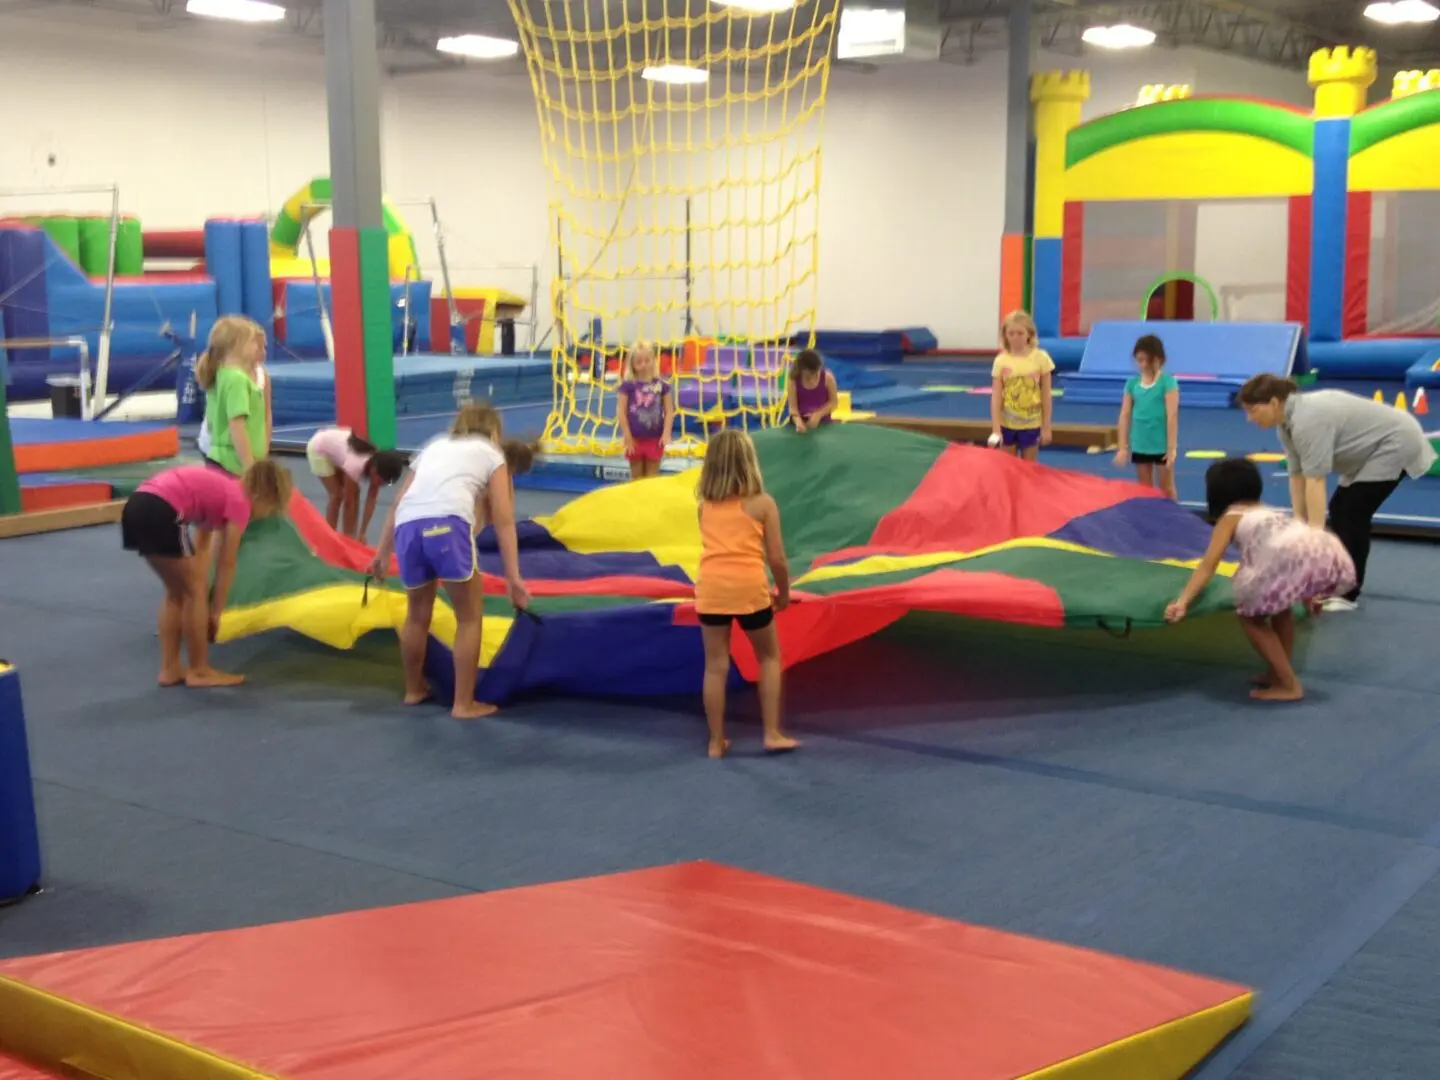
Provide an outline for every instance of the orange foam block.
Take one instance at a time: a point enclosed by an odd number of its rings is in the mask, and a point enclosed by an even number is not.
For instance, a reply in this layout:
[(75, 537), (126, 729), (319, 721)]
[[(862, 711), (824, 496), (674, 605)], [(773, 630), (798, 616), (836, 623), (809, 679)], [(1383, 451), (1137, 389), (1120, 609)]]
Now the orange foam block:
[(101, 482), (76, 481), (71, 483), (57, 483), (32, 486), (21, 485), (21, 508), (23, 513), (32, 513), (56, 510), (105, 502), (114, 498), (112, 484)]
[(1251, 995), (1244, 987), (1090, 951), (1017, 936), (703, 862), (281, 924), (0, 962), (0, 1049), (44, 1064), (62, 1053), (99, 1077), (392, 1080), (403, 1077), (659, 1080), (733, 1080), (742, 1076), (934, 1080), (1178, 1080), (1248, 1017)]
[(10, 418), (16, 467), (19, 474), (55, 472), (133, 463), (171, 457), (179, 453), (179, 430), (171, 425), (92, 422), (69, 419)]

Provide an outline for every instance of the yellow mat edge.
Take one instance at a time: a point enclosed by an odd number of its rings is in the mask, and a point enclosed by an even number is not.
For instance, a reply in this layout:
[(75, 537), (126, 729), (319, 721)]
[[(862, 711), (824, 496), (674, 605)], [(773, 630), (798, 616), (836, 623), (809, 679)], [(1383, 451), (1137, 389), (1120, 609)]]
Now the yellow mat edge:
[(1248, 1022), (1254, 999), (1253, 992), (1247, 992), (1218, 1005), (1183, 1017), (1023, 1076), (1018, 1080), (1182, 1080), (1234, 1031)]
[(60, 996), (13, 977), (0, 975), (0, 1049), (42, 1067), (108, 1080), (280, 1080), (271, 1074), (259, 1071), (186, 1042)]

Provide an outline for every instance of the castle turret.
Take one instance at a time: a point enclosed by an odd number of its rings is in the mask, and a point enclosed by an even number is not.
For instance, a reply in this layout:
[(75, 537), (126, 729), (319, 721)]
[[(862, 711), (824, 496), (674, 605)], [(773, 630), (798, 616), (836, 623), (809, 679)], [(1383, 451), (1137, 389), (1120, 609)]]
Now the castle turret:
[(1031, 83), (1031, 100), (1035, 108), (1036, 163), (1035, 170), (1034, 229), (1036, 237), (1057, 238), (1063, 234), (1064, 197), (1063, 182), (1067, 136), (1080, 123), (1082, 107), (1090, 93), (1090, 75), (1084, 71), (1054, 71), (1035, 74)]
[(1338, 46), (1315, 51), (1310, 58), (1308, 72), (1309, 85), (1315, 90), (1314, 116), (1318, 119), (1336, 119), (1354, 116), (1366, 107), (1369, 89), (1378, 78), (1377, 56), (1373, 49), (1358, 47)]
[(1397, 72), (1393, 78), (1391, 99), (1399, 99), (1430, 90), (1440, 89), (1440, 68), (1426, 71), (1414, 70)]

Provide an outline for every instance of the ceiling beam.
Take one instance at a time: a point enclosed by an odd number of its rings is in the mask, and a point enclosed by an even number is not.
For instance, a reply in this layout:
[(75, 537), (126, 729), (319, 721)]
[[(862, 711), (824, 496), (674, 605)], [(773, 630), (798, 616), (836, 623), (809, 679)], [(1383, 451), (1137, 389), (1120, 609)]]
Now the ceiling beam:
[[(1158, 43), (1172, 47), (1190, 46), (1240, 56), (1291, 69), (1304, 70), (1314, 49), (1337, 43), (1336, 38), (1320, 29), (1235, 0), (1139, 0), (1093, 4), (1060, 0), (1036, 0), (1036, 25), (1041, 47), (1061, 52), (1080, 51), (1082, 33), (1090, 26), (1125, 22), (1155, 31)], [(959, 32), (951, 34), (947, 45), (962, 49), (1003, 46), (1007, 0), (951, 0), (942, 7), (942, 19)]]

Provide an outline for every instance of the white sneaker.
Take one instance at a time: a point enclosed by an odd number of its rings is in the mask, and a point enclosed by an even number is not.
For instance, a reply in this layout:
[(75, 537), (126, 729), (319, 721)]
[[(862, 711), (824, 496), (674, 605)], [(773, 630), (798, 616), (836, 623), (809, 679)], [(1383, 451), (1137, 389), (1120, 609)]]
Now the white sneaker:
[(1341, 596), (1333, 596), (1324, 600), (1322, 604), (1322, 610), (1326, 612), (1353, 612), (1359, 609), (1358, 602), (1347, 599)]

